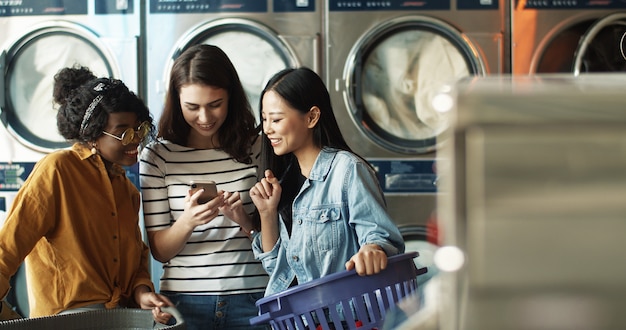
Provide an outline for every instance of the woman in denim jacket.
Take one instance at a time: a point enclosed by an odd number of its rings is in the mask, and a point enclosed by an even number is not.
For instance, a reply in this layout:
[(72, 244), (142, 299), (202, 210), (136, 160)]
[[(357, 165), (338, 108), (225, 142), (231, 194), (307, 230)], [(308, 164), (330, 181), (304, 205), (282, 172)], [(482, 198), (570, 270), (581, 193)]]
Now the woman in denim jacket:
[(404, 244), (401, 234), (387, 213), (384, 198), (374, 171), (365, 160), (351, 151), (342, 136), (334, 115), (326, 86), (316, 73), (306, 68), (284, 69), (271, 78), (261, 95), (261, 113), (263, 132), (262, 164), (266, 170), (265, 177), (250, 190), (250, 195), (259, 212), (262, 230), (256, 234), (254, 228), (243, 228), (252, 233), (254, 253), (270, 276), (265, 296), (282, 291), (294, 285), (304, 283), (339, 271), (354, 269), (361, 275), (371, 275), (379, 272), (387, 266), (387, 257), (404, 252)]

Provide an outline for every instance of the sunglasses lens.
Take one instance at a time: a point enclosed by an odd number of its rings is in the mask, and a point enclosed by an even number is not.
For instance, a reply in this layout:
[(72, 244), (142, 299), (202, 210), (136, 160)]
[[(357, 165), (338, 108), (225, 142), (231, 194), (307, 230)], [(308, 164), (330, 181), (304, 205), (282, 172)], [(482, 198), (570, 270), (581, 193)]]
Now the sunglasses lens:
[(127, 145), (131, 143), (134, 139), (135, 134), (134, 129), (130, 128), (127, 128), (122, 135), (122, 139), (121, 141), (123, 145)]
[(141, 142), (148, 134), (150, 128), (150, 124), (147, 122), (143, 122), (138, 128), (137, 130), (133, 129), (134, 128), (129, 128), (124, 131), (121, 137), (121, 142), (123, 145), (127, 145), (133, 142), (136, 136)]
[(150, 124), (147, 122), (143, 122), (139, 127), (136, 133), (140, 139), (142, 139), (146, 137), (148, 133), (150, 128)]

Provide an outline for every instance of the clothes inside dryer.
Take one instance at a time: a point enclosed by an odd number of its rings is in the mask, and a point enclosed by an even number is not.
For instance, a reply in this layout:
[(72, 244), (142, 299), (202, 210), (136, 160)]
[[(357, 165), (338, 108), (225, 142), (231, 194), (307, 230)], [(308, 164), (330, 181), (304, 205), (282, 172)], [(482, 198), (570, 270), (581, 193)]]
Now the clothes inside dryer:
[[(446, 114), (438, 112), (433, 105), (433, 100), (447, 84), (469, 76), (485, 74), (485, 65), (477, 50), (458, 29), (445, 22), (431, 17), (414, 15), (393, 18), (371, 28), (354, 43), (345, 61), (342, 80), (336, 80), (333, 92), (341, 92), (344, 102), (335, 102), (334, 106), (339, 107), (344, 103), (348, 114), (357, 128), (375, 143), (389, 152), (412, 154), (424, 154), (435, 150), (436, 138), (447, 126)], [(340, 81), (345, 84), (345, 90), (338, 89)], [(372, 156), (371, 152), (361, 150), (361, 154)], [(344, 115), (339, 109), (338, 114), (340, 121)]]
[[(61, 33), (55, 34), (51, 33), (36, 38), (13, 55), (15, 60), (9, 68), (8, 79), (9, 103), (14, 110), (10, 119), (10, 124), (14, 130), (24, 138), (38, 145), (40, 140), (54, 142), (56, 147), (66, 145), (65, 139), (54, 129), (49, 129), (56, 126), (56, 111), (51, 102), (53, 79), (49, 79), (64, 65), (69, 66), (79, 63), (88, 67), (94, 72), (108, 76), (112, 71), (102, 59), (102, 54), (94, 45), (79, 37)], [(56, 56), (45, 56), (51, 53)]]
[(424, 139), (436, 136), (446, 127), (446, 121), (442, 113), (435, 111), (431, 104), (434, 96), (444, 84), (470, 74), (463, 54), (448, 40), (439, 34), (418, 30), (410, 30), (394, 34), (383, 40), (366, 56), (363, 68), (362, 94), (365, 110), (373, 125), (401, 139)]

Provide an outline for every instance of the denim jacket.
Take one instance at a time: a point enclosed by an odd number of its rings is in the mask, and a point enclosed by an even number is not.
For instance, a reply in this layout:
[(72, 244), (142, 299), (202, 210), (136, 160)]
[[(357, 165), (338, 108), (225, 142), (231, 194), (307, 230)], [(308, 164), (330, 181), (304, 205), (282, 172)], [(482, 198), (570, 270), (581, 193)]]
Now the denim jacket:
[(304, 183), (293, 203), (293, 218), (292, 233), (290, 238), (282, 218), (279, 219), (279, 239), (271, 251), (264, 253), (261, 244), (260, 233), (256, 234), (253, 241), (253, 251), (270, 276), (265, 296), (283, 291), (289, 287), (296, 276), (299, 285), (329, 274), (345, 270), (345, 264), (364, 244), (376, 244), (382, 247), (388, 256), (404, 252), (404, 241), (398, 229), (387, 214), (383, 195), (374, 171), (361, 159), (349, 152), (324, 147), (319, 154), (308, 179)]

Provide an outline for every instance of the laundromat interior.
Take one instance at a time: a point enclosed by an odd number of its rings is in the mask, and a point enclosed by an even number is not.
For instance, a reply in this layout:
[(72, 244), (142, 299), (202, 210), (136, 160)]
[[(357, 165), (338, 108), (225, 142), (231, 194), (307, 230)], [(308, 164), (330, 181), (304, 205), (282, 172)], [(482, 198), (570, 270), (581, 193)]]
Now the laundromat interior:
[[(405, 238), (406, 250), (420, 252), (415, 261), (430, 271), (418, 278), (420, 302), (405, 308), (406, 317), (385, 329), (614, 329), (626, 327), (626, 201), (626, 0), (323, 0), (72, 0), (0, 0), (0, 176), (0, 220), (4, 220), (13, 199), (37, 161), (50, 152), (71, 146), (56, 132), (56, 111), (52, 101), (53, 76), (62, 68), (79, 64), (89, 67), (96, 75), (119, 78), (146, 102), (156, 122), (160, 117), (172, 62), (186, 49), (197, 44), (214, 44), (223, 49), (235, 65), (257, 120), (261, 92), (270, 76), (284, 68), (305, 66), (320, 74), (328, 89), (337, 121), (350, 147), (375, 167), (389, 213)], [(23, 316), (28, 316), (27, 284), (22, 269), (11, 279), (13, 288), (6, 298)], [(138, 166), (127, 167), (127, 174), (140, 190)], [(158, 288), (162, 264), (152, 259), (153, 280)]]

